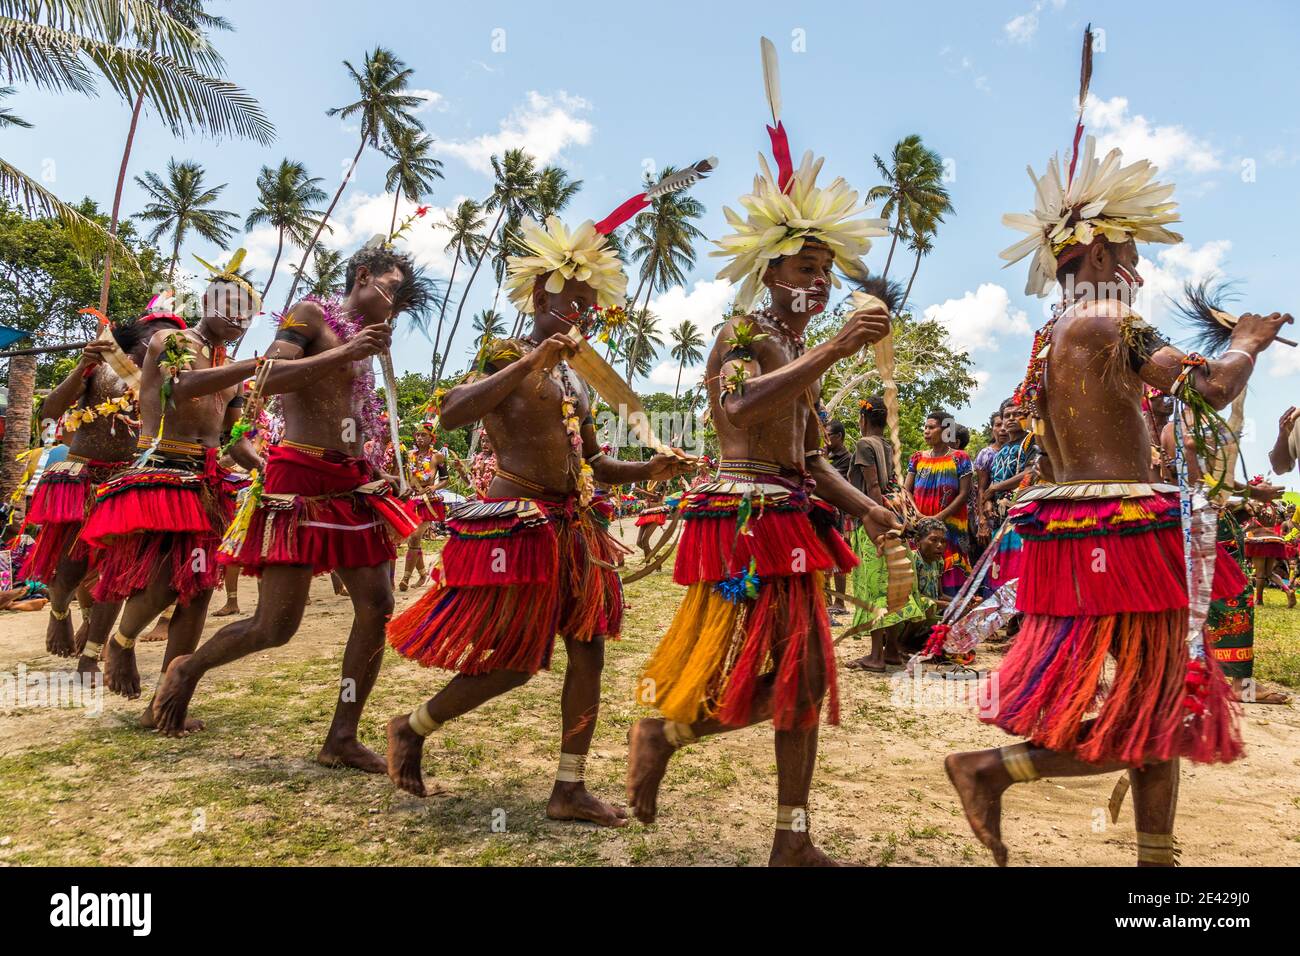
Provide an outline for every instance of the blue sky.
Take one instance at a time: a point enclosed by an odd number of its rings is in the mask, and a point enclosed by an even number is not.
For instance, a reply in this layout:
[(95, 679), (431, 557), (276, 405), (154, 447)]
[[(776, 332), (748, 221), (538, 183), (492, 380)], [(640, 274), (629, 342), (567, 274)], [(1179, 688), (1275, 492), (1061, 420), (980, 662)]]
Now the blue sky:
[[(416, 69), (413, 86), (429, 94), (421, 116), (438, 144), (446, 177), (429, 201), (437, 210), (489, 191), (488, 155), (519, 144), (585, 182), (566, 219), (599, 218), (638, 189), (642, 169), (717, 155), (721, 167), (694, 191), (709, 211), (700, 228), (713, 239), (723, 232), (722, 207), (749, 190), (759, 149), (767, 149), (757, 38), (766, 33), (780, 50), (786, 124), (796, 156), (809, 147), (828, 159), (822, 176), (842, 175), (862, 191), (878, 182), (870, 157), (915, 131), (950, 163), (955, 211), (920, 270), (911, 305), (945, 323), (955, 344), (971, 351), (982, 385), (960, 418), (981, 421), (1022, 375), (1032, 329), (1043, 323), (1045, 302), (1023, 296), (1026, 262), (1003, 271), (996, 254), (1019, 236), (999, 224), (1002, 212), (1029, 210), (1033, 198), (1025, 165), (1041, 171), (1050, 153), (1068, 146), (1083, 25), (1104, 31), (1106, 48), (1096, 56), (1088, 129), (1132, 159), (1150, 157), (1178, 187), (1184, 245), (1144, 248), (1148, 286), (1173, 292), (1183, 280), (1217, 270), (1241, 282), (1251, 310), (1296, 310), (1294, 279), (1300, 260), (1289, 226), (1300, 206), (1300, 138), (1294, 53), (1300, 30), (1298, 7), (1280, 0), (1227, 9), (1221, 4), (1003, 0), (975, 3), (661, 3), (650, 5), (570, 3), (260, 2), (232, 0), (211, 5), (234, 22), (238, 32), (217, 37), (231, 78), (258, 97), (279, 132), (271, 147), (196, 137), (178, 142), (146, 115), (132, 156), (131, 175), (164, 168), (169, 156), (202, 161), (213, 183), (228, 183), (221, 206), (245, 214), (254, 202), (257, 169), (287, 156), (302, 161), (333, 190), (356, 147), (357, 131), (324, 112), (354, 98), (343, 63), (382, 43)], [(63, 198), (95, 197), (107, 208), (130, 114), (115, 98), (54, 97), (22, 89), (10, 104), (38, 128), (4, 132), (4, 156), (30, 172), (45, 173)], [(1260, 360), (1248, 402), (1247, 464), (1262, 473), (1278, 416), (1295, 395), (1300, 351), (1276, 346)], [(368, 151), (341, 205), (336, 243), (348, 250), (387, 226), (392, 197), (383, 197), (383, 157)], [(688, 285), (655, 298), (664, 327), (689, 317), (707, 328), (730, 298), (703, 246)], [(443, 278), (451, 266), (444, 236), (424, 221), (412, 233), (416, 253)], [(427, 369), (431, 346), (418, 335), (406, 335), (394, 351), (399, 368)], [(450, 364), (469, 348), (468, 316), (490, 304), (494, 286), (479, 277)], [(248, 235), (249, 263), (264, 277), (274, 251), (273, 236)], [(1146, 312), (1173, 334), (1162, 296), (1156, 294)], [(646, 384), (671, 391), (675, 371), (665, 363)], [(288, 287), (283, 267), (269, 301), (278, 310)], [(875, 271), (884, 265), (887, 243), (878, 241), (867, 262)], [(129, 182), (123, 210), (139, 210), (142, 194)], [(250, 338), (259, 349), (270, 339), (265, 323)], [(208, 258), (219, 254), (201, 242), (184, 249)]]

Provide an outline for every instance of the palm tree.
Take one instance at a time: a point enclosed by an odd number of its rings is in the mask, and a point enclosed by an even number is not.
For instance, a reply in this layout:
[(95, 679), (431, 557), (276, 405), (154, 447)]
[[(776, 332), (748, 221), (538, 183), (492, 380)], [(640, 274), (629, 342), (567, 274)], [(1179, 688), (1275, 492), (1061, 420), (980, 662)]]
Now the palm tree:
[(446, 224), (452, 233), (444, 251), (454, 251), (453, 266), (441, 307), (434, 341), (432, 371), (436, 385), (439, 363), (439, 347), (441, 340), (443, 321), (457, 268), (462, 256), (469, 262), (476, 262), (485, 250), (487, 240), (482, 231), (485, 222), (480, 204), (473, 199), (465, 199), (458, 206), (454, 215), (449, 218)]
[(918, 134), (911, 134), (895, 144), (889, 166), (876, 154), (873, 159), (885, 183), (870, 189), (867, 194), (868, 202), (885, 201), (880, 214), (887, 220), (894, 219), (893, 236), (882, 277), (887, 276), (898, 239), (910, 232), (920, 235), (923, 230), (916, 227), (926, 221), (936, 224), (943, 221), (944, 214), (953, 211), (949, 195), (943, 183), (943, 163), (938, 154), (924, 146)]
[(227, 184), (206, 188), (203, 183), (204, 169), (194, 161), (177, 162), (173, 157), (168, 164), (166, 182), (154, 172), (146, 172), (145, 177), (135, 177), (135, 181), (152, 199), (136, 217), (155, 225), (146, 238), (149, 243), (157, 243), (164, 234), (171, 232), (173, 249), (168, 275), (172, 279), (179, 260), (179, 248), (186, 234), (192, 230), (205, 240), (226, 249), (234, 235), (230, 220), (237, 220), (237, 213), (211, 208)]
[(476, 350), (481, 348), (491, 339), (502, 337), (505, 331), (505, 318), (496, 312), (491, 310), (483, 310), (472, 319), (472, 328), (477, 334), (475, 340)]
[(330, 249), (318, 243), (313, 251), (313, 267), (310, 273), (300, 274), (297, 266), (290, 265), (290, 269), (303, 281), (307, 283), (307, 294), (326, 299), (339, 291), (345, 279), (346, 263), (341, 253)]
[[(652, 200), (650, 208), (637, 214), (630, 227), (628, 239), (634, 244), (630, 252), (632, 260), (641, 262), (640, 281), (628, 308), (635, 310), (643, 287), (649, 285), (645, 306), (655, 290), (661, 291), (685, 281), (685, 274), (695, 266), (694, 243), (705, 236), (691, 221), (700, 218), (707, 210), (697, 199), (680, 190)], [(647, 188), (678, 172), (672, 166), (664, 168), (657, 180), (647, 176), (645, 183)]]
[[(15, 127), (32, 128), (32, 124), (14, 113), (7, 107), (0, 106), (0, 128)], [(15, 94), (15, 87), (0, 87), (0, 100)]]
[(570, 180), (568, 174), (563, 168), (555, 166), (546, 166), (538, 176), (534, 191), (535, 215), (540, 222), (552, 215), (557, 215), (564, 210), (583, 186), (583, 180)]
[(277, 250), (262, 296), (264, 300), (276, 274), (286, 238), (295, 246), (302, 247), (310, 240), (311, 232), (320, 220), (321, 211), (313, 207), (325, 199), (327, 194), (319, 185), (323, 180), (319, 177), (309, 177), (304, 164), (286, 158), (275, 168), (263, 165), (257, 179), (258, 204), (245, 219), (245, 229), (250, 230), (264, 223), (277, 229)]
[(390, 130), (388, 141), (382, 151), (393, 163), (386, 173), (386, 189), (394, 192), (395, 196), (390, 231), (390, 237), (396, 229), (398, 204), (403, 195), (408, 201), (418, 204), (422, 197), (432, 192), (435, 179), (443, 179), (442, 162), (431, 155), (434, 140), (417, 129), (399, 125)]
[(703, 360), (702, 349), (706, 342), (700, 335), (698, 327), (689, 320), (685, 320), (670, 331), (670, 336), (674, 344), (671, 350), (671, 356), (679, 361), (679, 368), (674, 393), (674, 404), (677, 400), (682, 372), (685, 364), (695, 364)]
[(377, 46), (371, 53), (366, 54), (360, 72), (348, 61), (343, 62), (358, 89), (359, 98), (348, 105), (327, 110), (327, 115), (360, 120), (360, 134), (358, 148), (348, 169), (314, 235), (306, 247), (285, 303), (285, 311), (292, 303), (298, 281), (311, 253), (350, 180), (367, 145), (378, 149), (382, 138), (392, 141), (400, 126), (422, 130), (423, 126), (411, 111), (419, 107), (424, 101), (421, 97), (405, 92), (413, 71), (390, 51)]
[(659, 350), (664, 346), (664, 342), (657, 328), (656, 319), (648, 309), (644, 308), (636, 312), (631, 313), (625, 326), (623, 351), (626, 361), (627, 379), (630, 383), (635, 377), (649, 374)]
[[(141, 111), (146, 102), (177, 136), (195, 128), (216, 135), (237, 135), (269, 144), (275, 131), (254, 99), (239, 87), (219, 77), (224, 63), (199, 29), (221, 28), (225, 21), (204, 15), (197, 0), (47, 0), (41, 3), (7, 2), (0, 6), (0, 69), (9, 80), (28, 82), (42, 89), (94, 94), (97, 72), (119, 96), (134, 104), (128, 147)], [(105, 272), (110, 275), (113, 252), (135, 264), (130, 252), (117, 238), (115, 229), (126, 165), (120, 173), (110, 229), (104, 229), (12, 165), (0, 159), (0, 191), (15, 197), (28, 213), (59, 217), (74, 242), (91, 254), (98, 255), (106, 243)], [(107, 284), (100, 295), (106, 308)]]
[(933, 238), (937, 229), (937, 224), (931, 224), (929, 228), (925, 228), (925, 223), (919, 223), (923, 231), (909, 234), (906, 241), (909, 250), (915, 253), (915, 263), (902, 300), (898, 309), (900, 313), (905, 310), (912, 286), (915, 280), (922, 258), (933, 251)]
[[(495, 179), (494, 189), (482, 206), (486, 212), (497, 211), (497, 217), (485, 240), (485, 250), (490, 249), (503, 217), (518, 210), (521, 216), (532, 211), (532, 194), (538, 178), (534, 159), (521, 148), (507, 149), (499, 159), (495, 154), (491, 158)], [(440, 380), (468, 295), (486, 255), (480, 255), (463, 292), (439, 367), (435, 380)]]

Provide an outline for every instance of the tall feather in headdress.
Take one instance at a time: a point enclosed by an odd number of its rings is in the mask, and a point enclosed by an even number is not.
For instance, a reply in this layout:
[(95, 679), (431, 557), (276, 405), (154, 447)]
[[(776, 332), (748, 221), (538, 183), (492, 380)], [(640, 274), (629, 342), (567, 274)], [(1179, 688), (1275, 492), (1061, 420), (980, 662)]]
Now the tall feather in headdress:
[(777, 184), (782, 193), (787, 190), (794, 173), (793, 160), (787, 134), (781, 120), (782, 102), (781, 98), (779, 65), (775, 45), (766, 37), (760, 37), (760, 49), (765, 95), (768, 103), (773, 125), (767, 128), (777, 169)]
[(1073, 140), (1072, 152), (1067, 181), (1067, 185), (1073, 181), (1083, 129), (1083, 116), (1092, 75), (1093, 63), (1093, 36), (1090, 22), (1085, 29), (1081, 59), (1080, 87), (1078, 99), (1076, 128)]

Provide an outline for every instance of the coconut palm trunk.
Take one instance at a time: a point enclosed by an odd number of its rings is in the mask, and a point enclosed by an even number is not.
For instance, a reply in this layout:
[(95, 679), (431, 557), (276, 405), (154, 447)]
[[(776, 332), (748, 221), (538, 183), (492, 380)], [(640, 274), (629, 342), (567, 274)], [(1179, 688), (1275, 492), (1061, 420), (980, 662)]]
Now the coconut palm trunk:
[(901, 202), (898, 209), (898, 217), (896, 226), (892, 231), (892, 236), (886, 263), (881, 275), (882, 280), (887, 277), (897, 242), (903, 228), (904, 215)]
[(277, 251), (270, 271), (269, 276), (262, 293), (262, 299), (265, 299), (274, 280), (283, 249), (284, 243), (284, 230), (282, 227), (278, 232)]
[[(143, 85), (135, 100), (116, 185), (110, 221), (109, 234), (113, 237), (117, 237), (122, 195), (132, 147), (144, 101)], [(101, 284), (99, 309), (102, 313), (107, 314), (110, 289), (113, 255), (113, 244), (109, 243), (106, 248), (103, 278)]]
[(9, 359), (8, 404), (0, 464), (0, 500), (9, 500), (21, 479), (26, 462), (18, 460), (18, 455), (28, 448), (31, 438), (31, 422), (37, 362), (37, 356), (33, 355), (13, 356)]
[(285, 301), (284, 310), (286, 313), (293, 302), (294, 295), (310, 257), (324, 229), (343, 193), (350, 182), (366, 145), (366, 139), (363, 135), (348, 171), (333, 198), (324, 215), (321, 219), (311, 240), (304, 249), (303, 256)]
[(484, 261), (488, 256), (492, 241), (505, 213), (505, 205), (502, 204), (492, 228), (488, 235), (483, 250), (476, 263), (462, 295), (454, 321), (448, 337), (446, 348), (435, 379), (435, 383), (441, 379), (454, 337), (460, 322), (470, 289)]
[(445, 313), (451, 292), (454, 285), (454, 280), (459, 261), (461, 250), (461, 244), (458, 244), (453, 262), (453, 267), (448, 281), (447, 288), (440, 311), (434, 339), (431, 373), (434, 377), (432, 384), (435, 389), (437, 386), (437, 376), (439, 360), (439, 350)]
[(918, 250), (912, 272), (899, 308), (899, 313), (905, 309), (910, 296), (910, 292), (918, 272), (922, 257), (922, 253)]

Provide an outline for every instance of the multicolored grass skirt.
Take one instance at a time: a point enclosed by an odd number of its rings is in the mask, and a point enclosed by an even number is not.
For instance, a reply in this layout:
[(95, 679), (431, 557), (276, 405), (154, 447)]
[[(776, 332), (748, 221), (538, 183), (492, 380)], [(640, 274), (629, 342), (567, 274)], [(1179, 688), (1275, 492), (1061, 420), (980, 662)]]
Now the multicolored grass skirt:
[[(221, 553), (221, 563), (241, 565), (245, 575), (258, 576), (267, 565), (311, 566), (314, 575), (340, 569), (377, 566), (396, 559), (395, 543), (409, 536), (419, 524), (408, 503), (399, 501), (366, 460), (335, 451), (304, 446), (288, 447), (282, 444), (269, 448), (264, 486), (253, 510), (241, 545), (233, 554)], [(360, 488), (373, 488), (375, 493), (360, 493)]]
[(504, 670), (532, 673), (549, 666), (556, 633), (581, 641), (619, 637), (623, 612), (623, 594), (615, 564), (627, 549), (610, 536), (593, 509), (580, 509), (575, 498), (559, 502), (536, 499), (487, 499), (452, 508), (447, 521), (450, 538), (442, 553), (443, 569), (439, 581), (388, 626), (388, 642), (403, 656), (423, 664), (472, 675)]
[(667, 518), (667, 508), (662, 506), (657, 506), (645, 510), (635, 519), (635, 526), (639, 527), (648, 525), (655, 526), (661, 526), (666, 524)]
[(1280, 535), (1265, 535), (1254, 537), (1246, 537), (1244, 543), (1244, 556), (1249, 559), (1262, 558), (1285, 560), (1287, 556), (1286, 542)]
[(408, 500), (408, 504), (416, 518), (421, 524), (434, 522), (441, 523), (446, 519), (446, 507), (444, 502), (436, 492), (431, 492), (416, 493)]
[[(1025, 492), (1010, 514), (1024, 541), (1017, 605), (1025, 621), (996, 675), (999, 707), (988, 721), (1039, 746), (1070, 753), (1089, 763), (1121, 762), (1135, 767), (1181, 756), (1200, 762), (1229, 762), (1242, 753), (1236, 711), (1218, 663), (1208, 655), (1209, 691), (1199, 715), (1188, 709), (1187, 600), (1178, 496), (1168, 486), (1131, 483), (1036, 485)], [(1245, 580), (1238, 566), (1220, 553), (1213, 584), (1212, 600), (1239, 594)], [(1105, 674), (1108, 657), (1114, 659), (1112, 675)]]
[(223, 480), (230, 472), (217, 464), (218, 449), (209, 447), (202, 456), (171, 454), (151, 456), (142, 467), (131, 467), (98, 486), (94, 505), (82, 531), (82, 538), (93, 550), (99, 577), (91, 591), (96, 601), (122, 601), (148, 586), (163, 568), (180, 605), (187, 605), (195, 596), (216, 586), (222, 577), (217, 555), (223, 529), (234, 515), (235, 499), (230, 483)]
[(756, 697), (761, 687), (770, 686), (772, 721), (779, 730), (815, 727), (823, 697), (829, 696), (828, 721), (834, 725), (840, 720), (833, 645), (823, 592), (824, 573), (857, 565), (851, 550), (833, 528), (828, 532), (839, 545), (818, 534), (808, 516), (810, 503), (806, 488), (776, 476), (729, 469), (724, 461), (719, 480), (691, 489), (683, 504), (684, 529), (676, 557), (674, 580), (688, 591), (645, 669), (641, 687), (650, 689), (649, 701), (668, 719), (689, 723), (711, 716), (730, 726), (743, 726), (756, 720)]
[(58, 462), (46, 469), (35, 489), (27, 517), (27, 523), (40, 527), (31, 550), (27, 557), (23, 572), (28, 579), (48, 584), (53, 581), (60, 561), (67, 557), (75, 561), (89, 560), (91, 553), (80, 533), (95, 501), (95, 489), (128, 463), (97, 461), (70, 455), (66, 460)]

